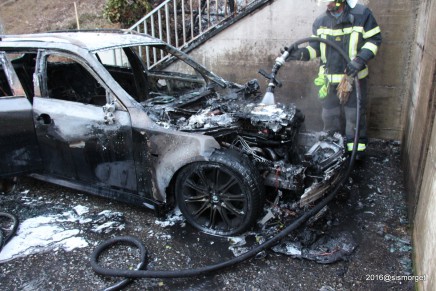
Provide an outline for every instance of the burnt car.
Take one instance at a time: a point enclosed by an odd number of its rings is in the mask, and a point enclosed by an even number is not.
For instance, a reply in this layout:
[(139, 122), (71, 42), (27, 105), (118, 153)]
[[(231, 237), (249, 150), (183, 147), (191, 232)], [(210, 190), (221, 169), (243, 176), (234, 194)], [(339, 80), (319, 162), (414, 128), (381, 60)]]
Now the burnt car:
[(227, 81), (208, 70), (174, 47), (148, 35), (122, 31), (77, 31), (19, 35), (2, 35), (0, 44), (0, 191), (10, 191), (17, 176), (26, 175), (56, 184), (153, 209), (160, 214), (177, 205), (190, 224), (204, 232), (220, 235), (233, 235), (247, 230), (263, 217), (266, 193), (280, 191), (295, 198), (301, 208), (308, 207), (339, 180), (345, 159), (342, 135), (300, 131), (305, 116), (292, 104), (262, 105), (259, 81), (252, 80), (243, 85)]

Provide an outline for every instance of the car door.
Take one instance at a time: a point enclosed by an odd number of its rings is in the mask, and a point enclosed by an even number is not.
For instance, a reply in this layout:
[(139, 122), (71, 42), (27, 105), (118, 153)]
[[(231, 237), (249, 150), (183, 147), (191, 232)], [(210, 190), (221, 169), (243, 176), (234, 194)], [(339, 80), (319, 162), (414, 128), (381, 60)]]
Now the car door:
[(74, 55), (52, 51), (40, 51), (37, 60), (36, 76), (37, 82), (33, 106), (35, 129), (45, 165), (45, 173), (50, 176), (87, 183), (92, 183), (96, 186), (110, 187), (118, 190), (137, 191), (136, 174), (132, 150), (132, 133), (129, 113), (121, 108), (114, 110), (112, 94), (104, 83), (90, 66), (79, 57)]
[(32, 106), (24, 91), (19, 79), (6, 53), (0, 50), (0, 178), (22, 174), (37, 171), (41, 169), (41, 159), (34, 129), (32, 110)]

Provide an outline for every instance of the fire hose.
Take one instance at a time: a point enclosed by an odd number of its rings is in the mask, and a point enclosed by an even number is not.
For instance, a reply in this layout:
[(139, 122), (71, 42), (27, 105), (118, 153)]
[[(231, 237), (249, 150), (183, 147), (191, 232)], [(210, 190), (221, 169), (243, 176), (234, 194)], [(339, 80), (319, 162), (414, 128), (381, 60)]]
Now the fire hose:
[(7, 234), (4, 233), (2, 228), (0, 228), (0, 253), (2, 249), (5, 245), (6, 245), (15, 234), (17, 230), (18, 226), (18, 218), (15, 216), (11, 214), (3, 212), (0, 212), (0, 218), (4, 218), (8, 219), (12, 222), (12, 226), (10, 230), (9, 230)]
[[(136, 278), (172, 278), (193, 277), (203, 275), (236, 265), (275, 245), (327, 205), (337, 194), (340, 189), (347, 180), (353, 168), (356, 155), (359, 136), (361, 91), (357, 75), (354, 79), (357, 100), (356, 115), (357, 120), (354, 138), (354, 144), (348, 166), (341, 180), (327, 196), (316, 205), (298, 218), (276, 235), (253, 249), (237, 257), (218, 263), (193, 269), (175, 270), (170, 271), (160, 270), (145, 270), (147, 263), (147, 251), (144, 245), (139, 239), (132, 236), (123, 236), (110, 239), (98, 245), (91, 255), (91, 265), (94, 271), (101, 275), (127, 278), (104, 290), (120, 290)], [(106, 268), (99, 265), (98, 260), (102, 252), (117, 244), (124, 244), (136, 246), (140, 252), (140, 263), (135, 270), (116, 269)], [(281, 56), (277, 58), (272, 70), (271, 74), (267, 75), (269, 82), (264, 99), (274, 100), (274, 88), (279, 83), (275, 77), (292, 49), (296, 48), (301, 44), (309, 42), (322, 42), (334, 48), (349, 62), (349, 57), (342, 49), (333, 42), (328, 40), (316, 37), (310, 37), (299, 40), (290, 46)]]

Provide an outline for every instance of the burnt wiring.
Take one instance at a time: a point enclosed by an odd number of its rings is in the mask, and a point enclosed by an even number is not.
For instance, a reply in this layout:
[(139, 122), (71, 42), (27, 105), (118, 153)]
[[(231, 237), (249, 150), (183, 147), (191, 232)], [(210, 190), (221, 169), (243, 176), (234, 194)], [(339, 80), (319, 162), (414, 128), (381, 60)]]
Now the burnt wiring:
[(270, 165), (273, 163), (266, 159), (257, 153), (261, 153), (262, 149), (260, 148), (256, 148), (250, 147), (250, 146), (242, 137), (238, 135), (234, 141), (232, 145), (232, 147), (239, 148), (242, 152), (247, 154), (252, 157), (256, 162), (261, 163), (266, 165)]
[[(361, 92), (357, 76), (354, 80), (358, 103), (357, 104), (356, 113), (357, 120), (354, 141), (354, 145), (348, 166), (340, 181), (327, 196), (312, 208), (297, 218), (289, 225), (276, 235), (258, 246), (243, 254), (229, 260), (198, 268), (173, 271), (157, 270), (145, 270), (147, 258), (147, 252), (144, 246), (140, 240), (131, 236), (116, 237), (99, 244), (91, 255), (91, 265), (94, 271), (101, 275), (116, 277), (125, 277), (126, 279), (106, 290), (119, 290), (124, 287), (134, 278), (172, 278), (193, 277), (203, 275), (233, 266), (255, 256), (261, 252), (277, 244), (289, 234), (296, 229), (301, 226), (310, 218), (322, 210), (328, 203), (332, 201), (348, 178), (353, 168), (357, 150), (357, 145), (359, 136), (360, 118), (360, 112)], [(126, 244), (138, 247), (140, 251), (141, 262), (136, 270), (114, 269), (106, 268), (101, 266), (98, 261), (101, 254), (106, 250), (117, 244)], [(338, 46), (333, 42), (328, 40), (315, 37), (301, 39), (288, 47), (295, 49), (298, 45), (309, 42), (322, 42), (330, 46), (339, 51), (344, 58), (349, 61), (348, 55)], [(272, 74), (268, 75), (270, 79), (270, 86), (267, 91), (272, 94), (275, 87), (278, 83), (275, 77), (282, 64), (276, 62), (273, 68)], [(281, 58), (284, 60), (289, 53), (287, 50)]]

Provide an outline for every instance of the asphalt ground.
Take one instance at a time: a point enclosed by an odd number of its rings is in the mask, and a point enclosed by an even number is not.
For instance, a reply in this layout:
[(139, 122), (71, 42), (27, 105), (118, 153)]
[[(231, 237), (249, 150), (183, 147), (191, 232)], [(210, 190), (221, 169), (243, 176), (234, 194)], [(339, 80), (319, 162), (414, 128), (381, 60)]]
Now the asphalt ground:
[[(107, 239), (121, 235), (133, 235), (145, 243), (149, 254), (148, 270), (174, 270), (195, 268), (233, 258), (235, 254), (258, 244), (260, 237), (254, 234), (231, 239), (206, 235), (188, 226), (179, 215), (159, 222), (152, 211), (94, 196), (27, 178), (21, 178), (17, 188), (13, 193), (0, 196), (0, 211), (16, 214), (21, 223), (20, 241), (15, 238), (0, 252), (0, 290), (100, 290), (118, 281), (98, 275), (91, 268), (90, 255), (98, 244)], [(357, 164), (348, 182), (323, 215), (315, 223), (300, 228), (289, 235), (288, 240), (307, 247), (327, 237), (334, 238), (346, 233), (354, 242), (356, 246), (350, 253), (329, 264), (268, 250), (254, 258), (227, 269), (199, 277), (175, 279), (137, 279), (124, 290), (413, 290), (415, 282), (406, 277), (412, 275), (412, 249), (407, 211), (406, 196), (400, 164), (400, 143), (391, 141), (370, 140), (365, 162)], [(104, 266), (132, 269), (136, 268), (138, 252), (135, 248), (126, 246), (104, 252), (100, 261)], [(19, 245), (39, 241), (40, 246), (29, 249), (19, 249)], [(32, 230), (23, 235), (24, 229), (32, 221), (39, 221)], [(6, 256), (15, 249), (15, 259)], [(246, 244), (238, 245), (239, 239), (245, 239)], [(334, 252), (326, 249), (326, 256)]]

